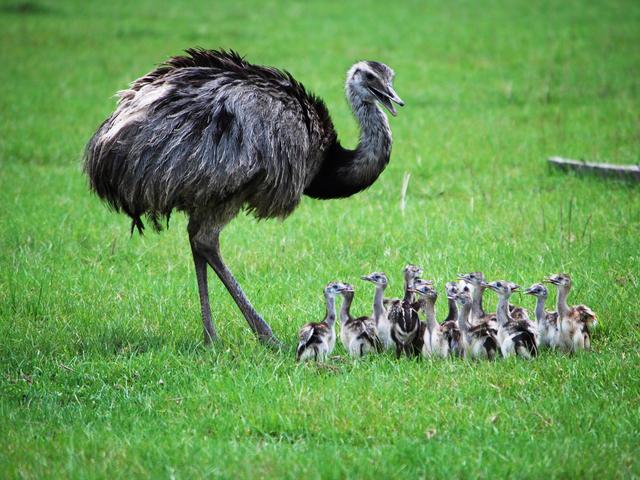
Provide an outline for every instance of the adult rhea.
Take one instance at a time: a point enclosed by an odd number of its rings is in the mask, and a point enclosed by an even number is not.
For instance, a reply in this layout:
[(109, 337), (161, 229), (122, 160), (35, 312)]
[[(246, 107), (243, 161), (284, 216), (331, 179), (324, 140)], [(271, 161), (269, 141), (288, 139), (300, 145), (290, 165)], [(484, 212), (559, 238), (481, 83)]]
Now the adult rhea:
[(404, 105), (392, 87), (394, 71), (382, 63), (367, 61), (357, 62), (347, 73), (346, 94), (361, 129), (359, 144), (355, 150), (344, 149), (340, 144), (325, 104), (285, 71), (248, 63), (235, 52), (189, 49), (184, 56), (177, 56), (132, 83), (129, 89), (120, 92), (116, 110), (100, 126), (87, 145), (84, 166), (92, 190), (117, 211), (125, 212), (132, 220), (131, 230), (143, 231), (142, 215), (146, 215), (156, 230), (160, 230), (160, 219), (168, 219), (174, 209), (185, 212), (189, 219), (188, 230), (199, 290), (205, 342), (209, 343), (216, 338), (209, 305), (206, 265), (211, 266), (232, 296), (255, 334), (265, 343), (279, 344), (269, 326), (254, 309), (220, 256), (219, 237), (224, 226), (244, 207), (258, 218), (286, 217), (296, 208), (303, 194), (320, 199), (348, 197), (369, 187), (379, 176), (389, 161), (392, 139), (388, 121), (378, 102), (395, 115), (394, 103)]

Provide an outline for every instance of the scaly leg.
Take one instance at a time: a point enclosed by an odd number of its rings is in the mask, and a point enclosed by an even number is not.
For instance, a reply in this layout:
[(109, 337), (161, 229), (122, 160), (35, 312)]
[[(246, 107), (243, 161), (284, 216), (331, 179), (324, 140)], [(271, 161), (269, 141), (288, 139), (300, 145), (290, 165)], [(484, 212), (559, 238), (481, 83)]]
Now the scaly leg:
[[(204, 232), (199, 231), (192, 235), (192, 245), (195, 249), (197, 254), (204, 258), (216, 273), (231, 295), (247, 321), (249, 325), (260, 341), (270, 346), (277, 347), (281, 347), (281, 343), (275, 336), (270, 327), (262, 318), (253, 307), (242, 290), (240, 286), (232, 274), (226, 266), (220, 254), (219, 243), (219, 231), (214, 231), (209, 234), (204, 241), (202, 235)], [(203, 321), (206, 323), (203, 306)]]
[(199, 254), (192, 243), (191, 246), (195, 268), (200, 301), (204, 332), (204, 341), (207, 346), (217, 339), (217, 335), (214, 327), (212, 323), (211, 313), (208, 294), (207, 271), (207, 262), (205, 258)]

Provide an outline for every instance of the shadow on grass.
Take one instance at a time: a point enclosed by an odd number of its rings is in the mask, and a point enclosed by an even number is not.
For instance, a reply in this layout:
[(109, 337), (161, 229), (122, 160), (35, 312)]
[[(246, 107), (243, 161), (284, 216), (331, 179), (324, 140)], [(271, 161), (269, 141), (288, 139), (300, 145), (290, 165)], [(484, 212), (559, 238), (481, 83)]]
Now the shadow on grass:
[(26, 1), (24, 2), (18, 2), (0, 6), (0, 12), (8, 14), (21, 15), (27, 16), (34, 15), (47, 15), (57, 13), (51, 6), (33, 2)]

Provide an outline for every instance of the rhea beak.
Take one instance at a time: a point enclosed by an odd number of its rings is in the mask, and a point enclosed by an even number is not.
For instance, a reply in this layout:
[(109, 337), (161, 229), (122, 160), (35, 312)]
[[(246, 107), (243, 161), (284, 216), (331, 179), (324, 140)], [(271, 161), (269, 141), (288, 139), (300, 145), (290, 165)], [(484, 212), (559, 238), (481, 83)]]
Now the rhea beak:
[(343, 289), (341, 290), (344, 292), (354, 292), (354, 290), (353, 286), (349, 285), (344, 285)]
[(365, 281), (372, 281), (372, 278), (370, 276), (366, 275), (362, 276), (360, 278)]
[(524, 290), (523, 293), (531, 295), (533, 294), (533, 290), (530, 288), (528, 288)]
[(370, 86), (369, 88), (378, 100), (394, 117), (397, 113), (393, 103), (394, 102), (400, 106), (404, 106), (404, 102), (402, 100), (397, 94), (393, 88), (390, 84), (388, 84), (380, 89)]

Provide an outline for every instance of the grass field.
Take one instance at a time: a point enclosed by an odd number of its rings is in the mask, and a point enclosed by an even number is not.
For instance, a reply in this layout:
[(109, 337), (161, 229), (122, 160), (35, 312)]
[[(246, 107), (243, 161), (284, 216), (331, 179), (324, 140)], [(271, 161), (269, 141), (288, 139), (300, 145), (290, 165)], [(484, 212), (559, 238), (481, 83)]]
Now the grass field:
[[(640, 276), (640, 196), (636, 185), (550, 172), (544, 162), (549, 155), (624, 163), (640, 163), (640, 3), (632, 1), (496, 2), (251, 2), (126, 2), (0, 1), (0, 476), (4, 478), (243, 477), (454, 477), (603, 478), (640, 476), (640, 321), (637, 307)], [(223, 255), (252, 300), (290, 350), (269, 352), (257, 344), (228, 294), (217, 281), (210, 281), (214, 318), (223, 341), (210, 350), (203, 347), (197, 292), (183, 215), (176, 215), (168, 232), (128, 238), (129, 220), (107, 210), (88, 190), (80, 168), (83, 145), (114, 106), (113, 94), (173, 53), (195, 46), (235, 48), (253, 62), (283, 66), (326, 100), (344, 144), (355, 145), (358, 131), (343, 95), (344, 74), (352, 62), (363, 58), (383, 61), (397, 70), (395, 88), (407, 104), (391, 122), (395, 141), (390, 165), (373, 188), (348, 200), (323, 202), (306, 199), (285, 223), (238, 217), (222, 235)], [(333, 279), (356, 284), (355, 313), (369, 313), (373, 290), (357, 277), (379, 269), (391, 275), (390, 294), (401, 294), (400, 269), (411, 260), (440, 286), (460, 271), (483, 270), (490, 279), (507, 278), (526, 286), (557, 270), (571, 272), (575, 285), (571, 299), (591, 305), (600, 317), (592, 353), (571, 357), (547, 352), (531, 364), (513, 360), (489, 363), (395, 361), (390, 354), (354, 363), (343, 356), (325, 367), (294, 365), (292, 351), (300, 324), (323, 317), (322, 286)], [(400, 189), (405, 171), (411, 174), (404, 216), (400, 211)], [(532, 298), (514, 298), (532, 309)]]

